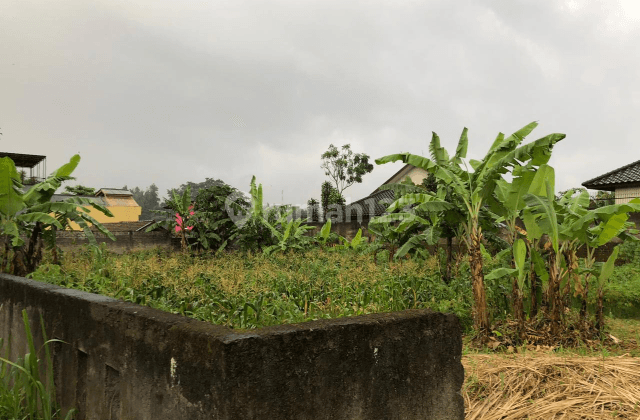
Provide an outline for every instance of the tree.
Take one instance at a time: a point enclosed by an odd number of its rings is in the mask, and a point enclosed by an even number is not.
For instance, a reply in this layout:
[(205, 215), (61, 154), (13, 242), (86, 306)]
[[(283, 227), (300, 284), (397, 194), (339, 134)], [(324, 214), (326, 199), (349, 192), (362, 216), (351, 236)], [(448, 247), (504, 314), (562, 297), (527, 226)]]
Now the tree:
[(159, 189), (155, 184), (151, 184), (146, 190), (143, 190), (138, 187), (134, 187), (133, 189), (128, 189), (126, 185), (122, 189), (129, 190), (132, 194), (134, 199), (141, 208), (140, 220), (149, 220), (154, 219), (154, 211), (161, 210), (160, 202), (160, 198), (158, 194)]
[[(497, 181), (515, 165), (519, 162), (529, 162), (534, 168), (549, 161), (553, 145), (564, 138), (564, 134), (552, 134), (520, 147), (525, 137), (538, 125), (533, 122), (507, 137), (500, 132), (482, 161), (469, 160), (473, 171), (462, 169), (468, 146), (467, 129), (463, 130), (454, 156), (451, 160), (446, 150), (441, 146), (439, 137), (434, 133), (429, 147), (433, 159), (407, 153), (389, 155), (376, 160), (377, 164), (401, 161), (423, 169), (431, 173), (450, 188), (450, 195), (447, 201), (458, 209), (465, 217), (463, 239), (468, 250), (474, 300), (473, 316), (475, 329), (482, 335), (488, 334), (490, 328), (484, 283), (483, 264), (481, 248), (483, 240), (483, 235), (480, 223), (480, 216), (484, 206), (496, 202), (494, 195)], [(401, 197), (404, 201), (402, 207), (413, 204), (427, 204), (440, 199), (431, 194), (425, 193)]]
[(345, 199), (338, 191), (329, 181), (325, 181), (321, 187), (321, 203), (323, 214), (323, 218), (326, 222), (326, 218), (329, 211), (329, 206), (340, 205), (345, 205)]
[(373, 165), (369, 163), (369, 156), (363, 153), (354, 154), (349, 144), (343, 145), (340, 152), (332, 143), (326, 152), (322, 154), (322, 158), (323, 162), (321, 166), (325, 171), (325, 175), (331, 178), (337, 192), (341, 197), (345, 189), (356, 183), (362, 183), (362, 177), (373, 170)]
[(77, 185), (75, 186), (65, 186), (65, 192), (68, 193), (75, 195), (82, 196), (91, 196), (95, 195), (95, 191), (96, 192), (94, 188), (88, 187), (81, 185)]
[[(235, 215), (248, 210), (250, 206), (248, 201), (242, 196), (238, 190), (226, 184), (221, 185), (213, 185), (204, 189), (200, 189), (196, 197), (194, 205), (193, 226), (191, 233), (204, 249), (213, 249), (222, 250), (232, 241), (237, 237), (239, 231), (237, 226), (230, 217), (227, 210), (227, 205), (230, 205)], [(236, 198), (232, 203), (228, 203), (227, 200), (232, 195)]]
[(310, 221), (316, 222), (320, 220), (319, 216), (319, 212), (320, 202), (314, 198), (312, 198), (307, 201), (307, 219)]
[(191, 192), (191, 199), (194, 200), (198, 193), (201, 189), (205, 189), (214, 186), (219, 186), (226, 185), (222, 180), (209, 178), (205, 178), (205, 181), (196, 183), (189, 181), (185, 184), (181, 184), (178, 188), (172, 189), (167, 190), (167, 195), (172, 198), (172, 192), (174, 191), (179, 195), (177, 196), (182, 196), (185, 190), (189, 187)]

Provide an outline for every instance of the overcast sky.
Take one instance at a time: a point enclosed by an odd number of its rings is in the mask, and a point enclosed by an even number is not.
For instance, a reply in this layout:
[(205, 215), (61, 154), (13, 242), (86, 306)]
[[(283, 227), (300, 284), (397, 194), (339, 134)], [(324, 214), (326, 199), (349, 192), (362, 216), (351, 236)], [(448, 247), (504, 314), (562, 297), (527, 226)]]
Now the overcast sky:
[[(551, 163), (556, 169), (558, 190), (569, 188), (640, 158), (638, 132), (640, 109), (640, 1), (597, 0), (353, 1), (289, 1), (91, 0), (63, 1), (1, 0), (0, 7), (0, 151), (46, 155), (48, 172), (60, 166), (77, 152), (82, 159), (75, 175), (81, 184), (93, 187), (148, 186), (154, 182), (162, 192), (186, 182), (217, 178), (246, 191), (253, 174), (264, 185), (266, 202), (302, 204), (320, 196), (320, 184), (325, 180), (320, 155), (331, 145), (351, 144), (353, 149), (375, 158), (404, 151), (426, 155), (432, 130), (439, 134), (446, 149), (454, 151), (462, 128), (469, 127), (469, 158), (481, 158), (499, 131), (509, 134), (535, 119), (541, 124), (527, 139), (533, 140), (556, 131), (568, 136), (555, 147)], [(402, 163), (380, 165), (360, 183), (344, 191), (351, 202), (367, 195), (402, 167)]]

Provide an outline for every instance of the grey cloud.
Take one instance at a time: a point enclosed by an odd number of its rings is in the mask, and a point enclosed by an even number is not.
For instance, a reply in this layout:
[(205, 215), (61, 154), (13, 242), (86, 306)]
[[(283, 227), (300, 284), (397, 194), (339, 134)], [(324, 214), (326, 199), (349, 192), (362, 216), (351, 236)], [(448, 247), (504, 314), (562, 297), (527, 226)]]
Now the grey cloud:
[[(374, 158), (401, 151), (426, 154), (431, 131), (437, 131), (447, 149), (454, 149), (463, 126), (470, 127), (470, 156), (483, 155), (498, 131), (510, 132), (535, 119), (541, 122), (531, 139), (553, 132), (566, 132), (569, 137), (556, 147), (554, 160), (573, 171), (569, 176), (557, 167), (559, 183), (587, 179), (638, 158), (603, 150), (638, 150), (631, 127), (640, 107), (640, 85), (635, 74), (640, 60), (637, 29), (618, 34), (609, 26), (617, 11), (607, 2), (594, 2), (572, 12), (560, 2), (483, 1), (345, 2), (269, 2), (225, 1), (211, 3), (159, 1), (153, 2), (5, 2), (0, 15), (0, 32), (7, 41), (0, 46), (0, 123), (3, 143), (21, 152), (48, 154), (50, 168), (57, 167), (79, 150), (84, 158), (77, 172), (79, 182), (95, 186), (147, 186), (154, 181), (162, 191), (188, 181), (217, 177), (246, 190), (252, 174), (267, 186), (269, 202), (284, 200), (299, 203), (318, 195), (323, 176), (319, 156), (330, 144), (350, 144)], [(362, 183), (346, 191), (354, 200), (366, 195), (398, 169), (400, 164), (377, 167)], [(577, 149), (590, 165), (574, 165), (571, 160)]]

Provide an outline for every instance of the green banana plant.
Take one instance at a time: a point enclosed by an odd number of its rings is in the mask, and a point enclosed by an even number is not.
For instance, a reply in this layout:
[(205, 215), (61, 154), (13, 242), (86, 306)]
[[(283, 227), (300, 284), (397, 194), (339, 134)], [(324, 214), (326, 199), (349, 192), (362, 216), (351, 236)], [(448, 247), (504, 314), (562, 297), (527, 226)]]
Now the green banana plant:
[(275, 245), (263, 247), (265, 254), (269, 255), (275, 252), (283, 252), (291, 249), (304, 250), (311, 242), (313, 239), (305, 234), (314, 227), (307, 225), (302, 225), (302, 219), (295, 219), (288, 220), (293, 210), (291, 210), (280, 217), (276, 223), (281, 226), (281, 231), (271, 224), (265, 218), (260, 218), (261, 222), (271, 233), (277, 241)]
[[(632, 225), (627, 222), (629, 212), (640, 211), (640, 198), (626, 204), (616, 204), (589, 210), (589, 197), (586, 190), (570, 190), (559, 198), (554, 197), (552, 185), (554, 176), (552, 168), (546, 168), (544, 180), (536, 177), (532, 182), (531, 190), (537, 192), (523, 196), (528, 207), (523, 211), (523, 218), (528, 234), (538, 238), (546, 234), (551, 245), (548, 258), (548, 286), (546, 290), (546, 298), (551, 310), (552, 333), (557, 333), (561, 327), (561, 317), (568, 302), (572, 284), (576, 296), (580, 296), (582, 300), (580, 315), (585, 322), (590, 281), (595, 274), (595, 250), (616, 237), (626, 240), (637, 240), (631, 229)], [(579, 268), (577, 253), (578, 246), (586, 246), (587, 254), (583, 264), (584, 268)], [(603, 322), (597, 314), (597, 322), (601, 329)], [(539, 256), (532, 255), (532, 260), (540, 261)], [(598, 294), (602, 293), (600, 280), (598, 286)], [(545, 184), (546, 193), (542, 193), (541, 185)], [(601, 308), (597, 308), (597, 313), (601, 313)], [(585, 274), (582, 279), (579, 274)]]
[(604, 328), (603, 302), (604, 300), (604, 287), (607, 281), (613, 273), (614, 265), (619, 253), (619, 246), (616, 246), (607, 260), (600, 268), (599, 273), (597, 273), (597, 294), (596, 317), (596, 327), (601, 333)]
[[(154, 223), (144, 231), (149, 232), (159, 227), (163, 227), (169, 229), (174, 227), (176, 232), (180, 233), (181, 243), (181, 248), (182, 252), (186, 252), (188, 248), (187, 231), (191, 229), (191, 223), (190, 216), (194, 215), (193, 207), (191, 203), (191, 186), (187, 186), (181, 197), (175, 190), (171, 190), (172, 196), (164, 205), (170, 209), (170, 213), (168, 218)], [(167, 211), (158, 210), (153, 212), (155, 212), (167, 215)]]
[(538, 125), (534, 121), (506, 138), (500, 132), (485, 156), (481, 161), (473, 160), (469, 161), (473, 171), (461, 168), (468, 148), (467, 129), (463, 130), (454, 156), (451, 160), (445, 149), (441, 147), (439, 137), (434, 132), (430, 145), (432, 159), (407, 153), (389, 155), (376, 160), (376, 164), (381, 164), (398, 161), (421, 168), (433, 174), (439, 182), (448, 185), (450, 192), (449, 200), (465, 218), (463, 225), (464, 233), (463, 239), (469, 252), (474, 302), (473, 314), (474, 326), (480, 334), (487, 334), (490, 330), (488, 310), (486, 304), (481, 246), (483, 238), (482, 230), (480, 226), (480, 214), (484, 206), (495, 200), (494, 195), (496, 184), (503, 174), (509, 173), (509, 168), (525, 163), (533, 167), (537, 167), (548, 162), (553, 146), (566, 135), (555, 133), (521, 146), (525, 137)]
[[(397, 198), (387, 209), (388, 214), (374, 219), (374, 223), (391, 225), (398, 224), (393, 235), (398, 242), (394, 248), (398, 250), (389, 256), (397, 259), (403, 257), (412, 251), (418, 250), (425, 245), (436, 245), (441, 235), (448, 238), (447, 254), (447, 268), (444, 277), (445, 282), (449, 283), (451, 270), (452, 239), (455, 233), (449, 226), (460, 222), (455, 220), (455, 211), (450, 211), (455, 207), (444, 200), (447, 191), (441, 185), (436, 192), (430, 191), (423, 185), (415, 185), (408, 176), (401, 183), (384, 185), (381, 189), (393, 190)], [(377, 237), (383, 239), (389, 236), (384, 234)]]
[[(115, 237), (104, 226), (88, 214), (90, 210), (86, 207), (90, 206), (110, 217), (114, 217), (108, 209), (90, 200), (77, 197), (71, 197), (62, 202), (50, 202), (51, 198), (64, 181), (72, 179), (71, 175), (80, 161), (80, 155), (74, 155), (69, 162), (56, 170), (45, 180), (31, 187), (27, 192), (23, 193), (19, 175), (13, 161), (7, 157), (0, 159), (0, 232), (4, 237), (3, 259), (1, 265), (2, 271), (9, 271), (16, 275), (25, 275), (33, 271), (41, 261), (43, 241), (54, 251), (54, 259), (57, 254), (55, 240), (56, 231), (68, 228), (70, 220), (82, 227), (88, 240), (95, 246), (96, 242), (90, 224), (114, 241)], [(9, 269), (9, 251), (13, 252), (12, 262)], [(24, 241), (23, 236), (27, 238), (28, 242)]]
[(329, 218), (322, 227), (318, 235), (317, 236), (318, 241), (323, 245), (327, 245), (326, 244), (330, 237), (331, 229), (331, 221)]
[(344, 237), (340, 236), (339, 239), (342, 243), (334, 247), (337, 249), (356, 249), (363, 243), (362, 230), (363, 229), (359, 229), (353, 239), (350, 241)]

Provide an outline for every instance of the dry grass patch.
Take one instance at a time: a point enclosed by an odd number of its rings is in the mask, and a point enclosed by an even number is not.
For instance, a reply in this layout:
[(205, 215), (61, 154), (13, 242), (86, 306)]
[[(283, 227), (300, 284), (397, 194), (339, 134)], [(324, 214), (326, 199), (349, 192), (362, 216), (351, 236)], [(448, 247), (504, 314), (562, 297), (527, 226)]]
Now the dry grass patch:
[(462, 357), (466, 376), (463, 391), (466, 408), (466, 420), (481, 419), (485, 420), (502, 419), (609, 419), (615, 418), (640, 419), (640, 359), (627, 356), (610, 357), (606, 358), (600, 357), (561, 356), (550, 354), (533, 353), (508, 355), (469, 355)]

